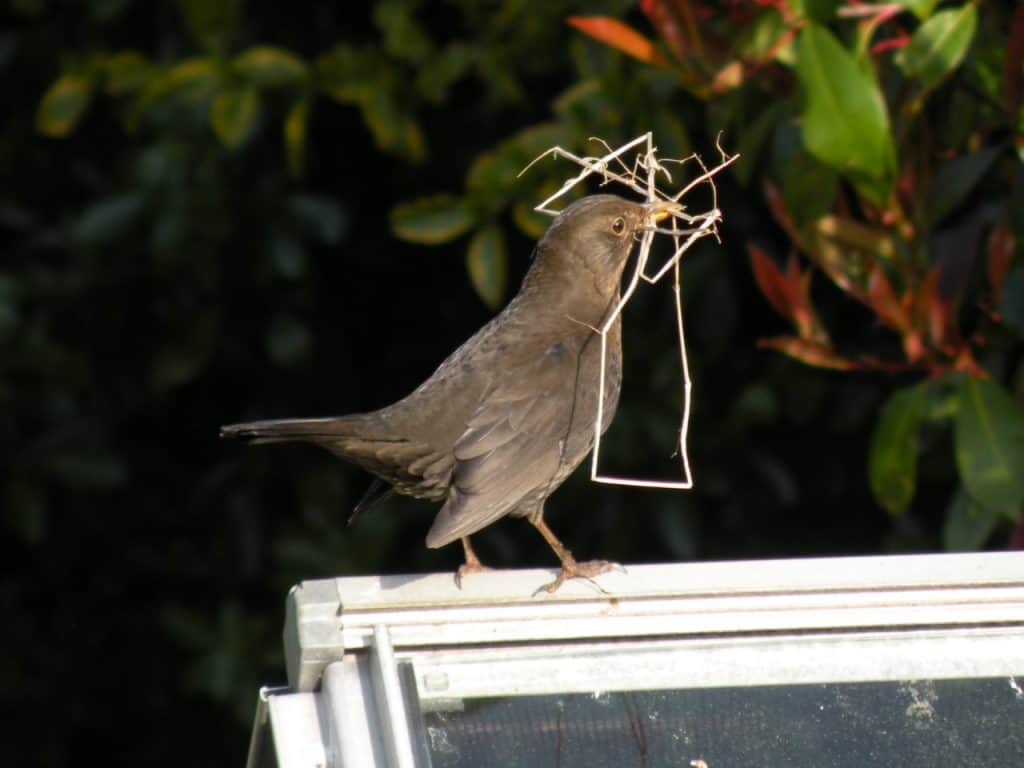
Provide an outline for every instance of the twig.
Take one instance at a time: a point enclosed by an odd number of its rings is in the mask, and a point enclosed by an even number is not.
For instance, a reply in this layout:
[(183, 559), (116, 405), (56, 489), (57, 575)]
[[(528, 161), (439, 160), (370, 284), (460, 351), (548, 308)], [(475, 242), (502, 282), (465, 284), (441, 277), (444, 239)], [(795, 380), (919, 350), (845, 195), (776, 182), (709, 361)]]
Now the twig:
[[(648, 203), (661, 202), (677, 203), (701, 183), (711, 187), (712, 209), (701, 214), (688, 214), (681, 204), (669, 212), (671, 227), (658, 226), (653, 219), (644, 226), (633, 272), (618, 301), (600, 327), (592, 329), (601, 336), (598, 404), (594, 427), (595, 436), (591, 464), (591, 480), (611, 484), (671, 489), (688, 489), (693, 486), (687, 444), (691, 405), (691, 383), (686, 351), (680, 283), (680, 261), (683, 255), (698, 239), (710, 235), (720, 242), (717, 226), (722, 219), (713, 178), (738, 158), (739, 154), (729, 156), (716, 141), (721, 162), (709, 169), (697, 154), (684, 158), (659, 160), (652, 135), (649, 131), (614, 150), (600, 138), (591, 138), (607, 151), (601, 157), (580, 157), (558, 146), (548, 149), (524, 168), (520, 175), (544, 158), (566, 159), (582, 167), (581, 172), (565, 181), (557, 191), (534, 208), (540, 212), (557, 215), (550, 205), (592, 175), (600, 175), (601, 187), (616, 182), (644, 197)], [(681, 366), (683, 405), (678, 448), (682, 466), (683, 480), (653, 480), (601, 475), (598, 467), (602, 434), (608, 333), (633, 295), (640, 280), (653, 284), (658, 282), (672, 269), (673, 285)], [(672, 197), (657, 187), (657, 177), (661, 172), (671, 184), (672, 176), (664, 164), (672, 163), (683, 167), (693, 161), (702, 172)], [(672, 256), (651, 276), (646, 271), (652, 243), (658, 233), (672, 238), (674, 249)], [(634, 153), (632, 164), (627, 164), (625, 158), (632, 149)]]

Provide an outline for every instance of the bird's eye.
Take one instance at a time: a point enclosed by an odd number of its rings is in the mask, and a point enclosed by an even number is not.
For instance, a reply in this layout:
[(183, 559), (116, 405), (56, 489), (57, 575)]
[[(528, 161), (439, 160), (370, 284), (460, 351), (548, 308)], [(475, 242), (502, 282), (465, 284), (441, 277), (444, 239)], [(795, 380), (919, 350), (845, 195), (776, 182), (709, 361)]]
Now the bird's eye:
[(625, 232), (626, 226), (626, 221), (622, 217), (618, 217), (612, 221), (611, 228), (612, 232), (616, 235), (621, 235)]

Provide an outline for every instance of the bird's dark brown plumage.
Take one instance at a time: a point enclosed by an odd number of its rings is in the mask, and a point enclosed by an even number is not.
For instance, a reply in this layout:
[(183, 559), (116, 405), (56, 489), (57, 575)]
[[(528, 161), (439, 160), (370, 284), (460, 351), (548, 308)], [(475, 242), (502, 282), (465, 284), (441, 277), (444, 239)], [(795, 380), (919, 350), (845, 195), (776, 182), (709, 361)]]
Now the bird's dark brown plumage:
[[(407, 397), (378, 411), (340, 417), (262, 421), (224, 426), (220, 435), (254, 442), (305, 441), (314, 443), (376, 475), (400, 493), (444, 502), (425, 540), (432, 549), (462, 539), (468, 562), (459, 573), (481, 568), (467, 537), (506, 515), (525, 516), (542, 534), (562, 561), (562, 571), (551, 590), (570, 577), (596, 575), (611, 566), (603, 561), (578, 564), (542, 520), (544, 502), (592, 449), (597, 406), (600, 352), (598, 329), (618, 300), (621, 276), (636, 234), (659, 215), (659, 209), (610, 195), (594, 195), (575, 202), (555, 219), (536, 247), (534, 259), (518, 294), (501, 312), (446, 359), (426, 381)], [(621, 382), (620, 323), (616, 321), (608, 334), (603, 430), (615, 413)]]

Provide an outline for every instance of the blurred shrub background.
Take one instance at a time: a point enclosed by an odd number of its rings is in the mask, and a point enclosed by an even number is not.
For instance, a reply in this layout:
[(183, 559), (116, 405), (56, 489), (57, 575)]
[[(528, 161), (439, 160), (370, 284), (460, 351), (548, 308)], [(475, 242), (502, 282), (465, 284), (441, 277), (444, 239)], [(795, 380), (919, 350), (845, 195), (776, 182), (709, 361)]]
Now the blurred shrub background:
[[(591, 485), (582, 471), (549, 503), (549, 519), (577, 554), (631, 562), (932, 551), (1019, 545), (1024, 469), (1022, 74), (1024, 14), (1015, 4), (907, 2), (884, 6), (801, 0), (723, 4), (665, 0), (551, 3), (390, 0), (371, 3), (168, 0), (7, 0), (0, 29), (0, 65), (7, 109), (0, 133), (0, 226), (8, 243), (0, 264), (0, 498), (3, 532), (0, 604), (6, 617), (0, 676), (9, 749), (34, 764), (221, 765), (242, 761), (259, 684), (284, 680), (279, 638), (284, 592), (298, 580), (338, 575), (453, 570), (460, 552), (423, 548), (432, 505), (394, 498), (347, 530), (343, 523), (369, 478), (311, 447), (246, 448), (217, 441), (218, 424), (244, 419), (371, 410), (405, 395), (514, 292), (545, 221), (530, 210), (570, 169), (551, 160), (518, 179), (525, 162), (552, 144), (592, 154), (589, 135), (617, 144), (652, 129), (662, 156), (715, 155), (716, 136), (743, 161), (719, 181), (724, 245), (703, 243), (685, 259), (683, 285), (695, 391), (691, 446), (697, 488), (686, 494)], [(679, 387), (670, 292), (647, 288), (627, 313), (625, 392), (603, 456), (609, 472), (674, 473), (670, 452), (678, 425)], [(484, 560), (499, 566), (555, 565), (534, 531), (511, 520), (478, 537)]]

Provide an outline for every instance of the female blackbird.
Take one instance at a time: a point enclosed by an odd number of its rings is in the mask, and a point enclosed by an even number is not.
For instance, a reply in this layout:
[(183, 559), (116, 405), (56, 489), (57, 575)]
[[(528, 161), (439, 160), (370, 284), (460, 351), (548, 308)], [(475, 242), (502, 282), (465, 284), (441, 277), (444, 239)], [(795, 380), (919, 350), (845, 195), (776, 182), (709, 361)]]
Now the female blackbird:
[[(621, 277), (633, 243), (642, 231), (674, 212), (675, 203), (638, 203), (611, 195), (592, 195), (575, 202), (556, 217), (535, 248), (534, 259), (517, 295), (501, 312), (447, 358), (425, 382), (404, 399), (374, 412), (337, 417), (262, 421), (222, 426), (220, 436), (246, 439), (253, 443), (304, 441), (314, 443), (376, 475), (399, 493), (444, 502), (425, 540), (428, 547), (437, 548), (461, 539), (466, 559), (456, 578), (483, 568), (467, 538), (505, 515), (524, 517), (542, 534), (561, 562), (560, 574), (546, 589), (553, 593), (567, 578), (591, 578), (615, 566), (606, 561), (577, 562), (543, 521), (544, 502), (593, 448), (600, 361), (599, 329), (619, 299)], [(621, 384), (621, 326), (618, 318), (608, 331), (602, 430), (606, 429), (615, 413)]]

